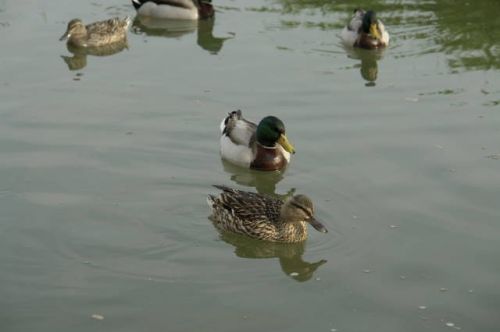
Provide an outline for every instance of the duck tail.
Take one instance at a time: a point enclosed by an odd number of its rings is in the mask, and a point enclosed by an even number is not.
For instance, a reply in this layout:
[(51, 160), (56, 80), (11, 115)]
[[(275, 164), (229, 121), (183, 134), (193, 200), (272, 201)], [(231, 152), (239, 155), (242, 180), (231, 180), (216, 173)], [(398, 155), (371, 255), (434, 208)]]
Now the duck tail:
[(207, 203), (210, 208), (213, 208), (214, 206), (216, 197), (212, 195), (208, 195), (207, 198)]
[(147, 1), (143, 0), (132, 0), (132, 3), (135, 9), (138, 10), (142, 5), (143, 4)]
[(223, 119), (220, 125), (220, 129), (222, 134), (226, 134), (234, 127), (234, 123), (237, 121), (242, 119), (242, 112), (241, 110), (237, 110), (235, 111), (229, 112), (227, 116)]
[(234, 192), (234, 189), (231, 188), (227, 186), (223, 185), (213, 185), (213, 187), (214, 187), (221, 190), (225, 192)]
[(126, 23), (125, 28), (126, 29), (127, 29), (131, 26), (132, 20), (130, 16), (126, 16), (124, 19), (125, 23)]

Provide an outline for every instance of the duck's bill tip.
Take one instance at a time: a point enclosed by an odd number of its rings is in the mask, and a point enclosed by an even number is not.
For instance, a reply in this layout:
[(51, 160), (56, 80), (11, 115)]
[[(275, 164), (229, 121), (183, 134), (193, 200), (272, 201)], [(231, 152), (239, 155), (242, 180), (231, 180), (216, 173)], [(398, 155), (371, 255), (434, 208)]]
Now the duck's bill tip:
[(313, 228), (322, 233), (328, 233), (328, 231), (324, 225), (321, 222), (314, 218), (311, 218), (309, 221), (309, 222)]
[(285, 150), (286, 151), (292, 154), (295, 154), (295, 149), (294, 147), (289, 141), (285, 134), (281, 134), (279, 140), (278, 138), (278, 142)]
[(59, 41), (62, 41), (68, 38), (69, 37), (69, 33), (67, 32), (65, 32), (59, 39)]

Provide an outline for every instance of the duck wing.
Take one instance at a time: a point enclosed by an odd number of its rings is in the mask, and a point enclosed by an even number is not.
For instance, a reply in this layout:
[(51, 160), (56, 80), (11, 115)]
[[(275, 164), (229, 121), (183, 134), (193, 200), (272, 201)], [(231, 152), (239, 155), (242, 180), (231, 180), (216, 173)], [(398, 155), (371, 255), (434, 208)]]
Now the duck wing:
[(227, 117), (222, 121), (221, 126), (221, 134), (229, 137), (232, 142), (237, 145), (244, 145), (250, 147), (255, 140), (255, 136), (257, 125), (243, 118), (241, 110), (237, 110), (229, 113)]
[(242, 220), (252, 221), (256, 222), (266, 220), (271, 221), (276, 221), (280, 218), (281, 207), (284, 202), (265, 195), (233, 189), (226, 186), (218, 185), (213, 186), (223, 191), (220, 196), (216, 198), (216, 202), (223, 206), (227, 210), (232, 212), (238, 218)]
[(362, 9), (356, 9), (352, 18), (349, 24), (347, 25), (347, 29), (351, 31), (358, 32), (362, 25), (363, 17), (365, 15), (365, 11)]

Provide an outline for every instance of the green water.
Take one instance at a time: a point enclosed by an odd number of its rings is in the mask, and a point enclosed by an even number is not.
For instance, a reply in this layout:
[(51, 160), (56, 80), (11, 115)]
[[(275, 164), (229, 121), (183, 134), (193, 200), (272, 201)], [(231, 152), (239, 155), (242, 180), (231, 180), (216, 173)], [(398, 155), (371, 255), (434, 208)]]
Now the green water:
[[(500, 300), (500, 26), (498, 1), (365, 1), (359, 5), (377, 10), (391, 35), (391, 47), (380, 53), (346, 50), (337, 37), (357, 4), (350, 1), (215, 0), (216, 20), (193, 24), (158, 24), (135, 20), (126, 47), (108, 56), (73, 54), (58, 40), (70, 19), (78, 17), (88, 23), (114, 16), (135, 15), (129, 1), (25, 0), (0, 0), (0, 331), (146, 331), (498, 331)], [(296, 245), (273, 245), (217, 233), (209, 221), (205, 196), (216, 192), (211, 183), (282, 195), (293, 192), (308, 194), (330, 232), (325, 235), (311, 230), (308, 242)], [(222, 163), (218, 154), (218, 127), (222, 116), (238, 108), (254, 122), (270, 113), (281, 118), (297, 151), (285, 174), (263, 174), (245, 171)]]

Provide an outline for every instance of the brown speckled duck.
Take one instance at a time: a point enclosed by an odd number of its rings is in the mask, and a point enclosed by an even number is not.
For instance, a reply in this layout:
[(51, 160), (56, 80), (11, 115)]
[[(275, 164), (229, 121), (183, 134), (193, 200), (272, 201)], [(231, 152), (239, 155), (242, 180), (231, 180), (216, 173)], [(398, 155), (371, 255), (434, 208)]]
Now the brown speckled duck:
[(207, 202), (212, 210), (212, 221), (218, 229), (246, 235), (252, 238), (274, 242), (290, 243), (303, 241), (307, 239), (307, 222), (319, 232), (327, 233), (325, 226), (314, 217), (314, 209), (311, 201), (306, 195), (296, 195), (284, 201), (260, 194), (233, 189), (225, 186), (214, 186), (223, 191), (218, 197), (211, 195), (207, 197)]
[(288, 140), (285, 134), (285, 127), (282, 121), (274, 116), (268, 116), (262, 119), (257, 125), (243, 118), (240, 109), (229, 113), (222, 121), (220, 125), (221, 134), (220, 145), (220, 154), (223, 159), (238, 166), (257, 170), (270, 171), (280, 170), (286, 167), (290, 160), (290, 155), (295, 153), (295, 149)]
[(131, 22), (130, 17), (123, 18), (125, 19), (113, 18), (108, 20), (96, 22), (85, 26), (80, 19), (74, 19), (69, 22), (66, 31), (59, 40), (62, 40), (68, 39), (67, 43), (75, 47), (86, 48), (95, 48), (119, 42), (122, 42), (126, 40), (127, 30)]

